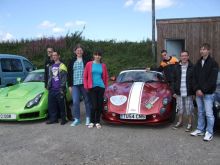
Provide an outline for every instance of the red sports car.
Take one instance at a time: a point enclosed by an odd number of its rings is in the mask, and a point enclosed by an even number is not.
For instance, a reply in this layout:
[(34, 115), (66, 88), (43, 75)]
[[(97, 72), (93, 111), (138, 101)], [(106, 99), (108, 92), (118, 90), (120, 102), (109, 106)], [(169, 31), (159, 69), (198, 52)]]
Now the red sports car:
[(173, 121), (176, 114), (174, 100), (173, 101), (171, 90), (162, 73), (153, 71), (147, 71), (144, 69), (129, 69), (121, 72), (114, 83), (107, 88), (105, 92), (104, 103), (104, 108), (102, 118), (106, 122), (119, 124), (122, 123), (147, 124), (157, 124), (162, 123), (166, 121)]

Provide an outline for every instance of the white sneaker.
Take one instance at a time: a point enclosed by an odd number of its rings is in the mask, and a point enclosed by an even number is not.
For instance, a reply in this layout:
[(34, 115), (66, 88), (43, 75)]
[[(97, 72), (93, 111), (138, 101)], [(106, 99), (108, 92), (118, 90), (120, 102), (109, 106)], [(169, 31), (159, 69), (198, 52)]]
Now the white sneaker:
[(101, 127), (100, 123), (96, 123), (96, 127), (97, 129), (101, 129)]
[(213, 137), (213, 135), (208, 132), (206, 132), (205, 135), (206, 136), (202, 139), (205, 141), (211, 141)]
[(192, 136), (203, 136), (204, 134), (205, 133), (197, 129), (191, 133), (189, 134)]
[(93, 128), (94, 127), (94, 123), (90, 123), (88, 126), (88, 128)]

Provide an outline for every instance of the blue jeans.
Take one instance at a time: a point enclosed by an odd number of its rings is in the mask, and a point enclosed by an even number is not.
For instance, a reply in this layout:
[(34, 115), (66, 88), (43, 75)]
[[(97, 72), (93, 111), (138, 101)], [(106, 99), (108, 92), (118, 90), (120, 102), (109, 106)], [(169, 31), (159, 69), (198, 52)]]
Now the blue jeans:
[[(196, 96), (196, 101), (198, 108), (198, 122), (197, 129), (201, 131), (205, 132), (205, 125), (206, 127), (206, 131), (210, 133), (211, 134), (213, 134), (214, 120), (213, 110), (214, 94), (207, 94), (203, 96)], [(206, 116), (206, 120), (205, 118)]]
[(83, 96), (85, 105), (86, 113), (86, 117), (90, 117), (91, 109), (91, 104), (89, 98), (88, 93), (85, 89), (83, 85), (73, 85), (72, 92), (73, 105), (72, 114), (76, 119), (80, 119), (80, 99), (81, 95)]

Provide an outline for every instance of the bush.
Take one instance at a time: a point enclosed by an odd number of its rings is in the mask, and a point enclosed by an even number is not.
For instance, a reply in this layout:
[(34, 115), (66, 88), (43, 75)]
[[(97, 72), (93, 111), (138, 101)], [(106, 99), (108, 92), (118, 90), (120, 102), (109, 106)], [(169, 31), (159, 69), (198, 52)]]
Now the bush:
[(5, 42), (0, 43), (0, 53), (17, 54), (22, 55), (26, 57), (33, 62), (33, 64), (37, 66), (37, 68), (43, 68), (44, 62), (43, 62), (46, 56), (46, 48), (49, 46), (60, 50), (62, 59), (65, 63), (69, 63), (69, 61), (73, 55), (73, 48), (77, 43), (81, 43), (85, 47), (85, 51), (92, 56), (92, 52), (96, 49), (101, 49), (103, 52), (103, 62), (105, 62), (107, 66), (109, 71), (109, 75), (116, 75), (122, 70), (127, 68), (138, 67), (145, 67), (150, 66), (155, 63), (153, 63), (153, 59), (151, 55), (151, 42), (150, 40), (138, 42), (131, 42), (127, 41), (121, 42), (116, 42), (115, 40), (105, 41), (98, 41), (86, 40), (81, 37), (82, 32), (76, 32), (71, 34), (67, 34), (65, 37), (55, 38), (43, 38), (36, 40), (26, 40), (22, 39), (21, 41)]

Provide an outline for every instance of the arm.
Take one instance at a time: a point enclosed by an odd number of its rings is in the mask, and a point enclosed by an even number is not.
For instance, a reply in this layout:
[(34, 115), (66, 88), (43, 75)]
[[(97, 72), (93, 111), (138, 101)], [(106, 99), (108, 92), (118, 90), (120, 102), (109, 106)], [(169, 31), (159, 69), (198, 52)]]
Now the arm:
[(45, 60), (44, 67), (45, 72), (44, 73), (44, 78), (45, 88), (47, 88), (48, 80), (48, 71), (49, 67), (47, 65), (47, 60)]
[(163, 71), (163, 67), (161, 66), (157, 67), (153, 66), (149, 68), (151, 69), (149, 70), (161, 72)]
[(47, 82), (44, 83), (46, 83), (46, 87), (48, 91), (51, 86), (52, 76), (52, 66), (50, 66), (48, 67), (47, 76)]
[(65, 93), (66, 92), (66, 88), (67, 76), (67, 72), (66, 71), (62, 71), (60, 72), (61, 82), (61, 89), (60, 89), (62, 93)]
[(73, 86), (73, 63), (72, 59), (69, 63), (68, 68), (67, 78), (68, 86), (71, 87)]
[(205, 93), (214, 89), (212, 88), (216, 86), (216, 85), (218, 73), (219, 67), (218, 69), (218, 64), (214, 61), (213, 61), (210, 73), (205, 84), (204, 85), (202, 89), (203, 92)]
[(61, 62), (59, 70), (60, 74), (60, 85), (61, 89), (60, 89), (62, 93), (65, 93), (66, 91), (67, 75), (67, 70), (66, 66), (62, 63)]
[(200, 64), (197, 63), (193, 70), (193, 84), (192, 82), (193, 86), (193, 91), (195, 92), (196, 96), (203, 96), (203, 94), (199, 85), (198, 78), (198, 72), (197, 74), (198, 70), (197, 72), (198, 68), (198, 65)]
[(171, 88), (173, 95), (173, 97), (176, 97), (176, 91), (177, 77), (177, 69), (178, 69), (176, 66), (173, 72), (173, 76), (171, 78), (171, 82), (170, 86), (171, 84)]
[(105, 75), (104, 80), (105, 88), (109, 87), (108, 86), (108, 76), (109, 78), (107, 68), (105, 64), (104, 65), (105, 70), (104, 68), (105, 72)]
[(84, 87), (87, 91), (88, 89), (88, 67), (89, 69), (88, 64), (90, 63), (87, 63), (84, 69), (83, 78)]

